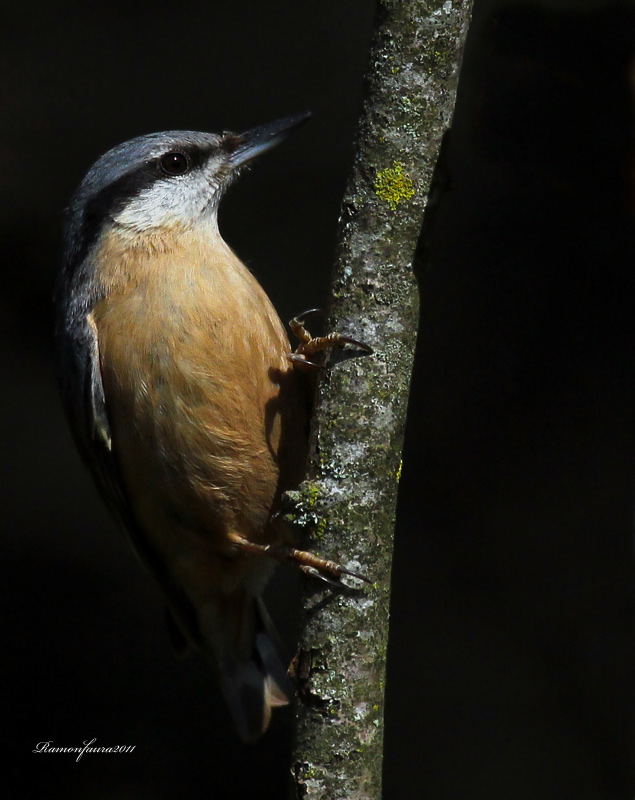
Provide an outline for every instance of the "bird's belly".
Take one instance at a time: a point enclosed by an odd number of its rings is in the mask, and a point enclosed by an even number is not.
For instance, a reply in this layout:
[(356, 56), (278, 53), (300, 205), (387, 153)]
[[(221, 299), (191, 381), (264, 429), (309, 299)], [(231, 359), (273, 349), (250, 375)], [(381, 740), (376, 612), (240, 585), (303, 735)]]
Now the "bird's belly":
[(267, 524), (280, 492), (298, 481), (303, 464), (305, 441), (293, 372), (287, 357), (289, 345), (283, 330), (276, 330), (269, 319), (242, 321), (236, 312), (219, 314), (217, 309), (201, 309), (194, 314), (164, 310), (164, 314), (146, 313), (138, 298), (131, 297), (96, 310), (102, 377), (112, 437), (112, 445), (135, 516), (149, 541), (175, 573), (179, 582), (194, 587), (199, 582), (230, 583), (242, 580), (230, 562), (235, 549), (229, 536), (236, 533), (255, 542), (267, 542), (272, 532)]

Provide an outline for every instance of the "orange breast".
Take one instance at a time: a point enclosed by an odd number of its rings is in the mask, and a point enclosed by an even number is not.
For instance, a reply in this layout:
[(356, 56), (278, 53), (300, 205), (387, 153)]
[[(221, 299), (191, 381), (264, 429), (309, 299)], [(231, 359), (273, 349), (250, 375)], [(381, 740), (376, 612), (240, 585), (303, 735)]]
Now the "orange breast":
[(116, 266), (102, 277), (110, 294), (93, 310), (99, 338), (101, 368), (114, 451), (139, 523), (164, 558), (191, 581), (190, 572), (216, 570), (218, 555), (232, 550), (226, 536), (235, 532), (257, 543), (269, 540), (268, 520), (281, 492), (301, 479), (306, 449), (304, 403), (287, 355), (291, 348), (278, 316), (260, 285), (221, 240), (202, 241), (183, 235), (177, 241), (159, 248), (128, 248), (124, 242), (109, 239), (100, 260)]

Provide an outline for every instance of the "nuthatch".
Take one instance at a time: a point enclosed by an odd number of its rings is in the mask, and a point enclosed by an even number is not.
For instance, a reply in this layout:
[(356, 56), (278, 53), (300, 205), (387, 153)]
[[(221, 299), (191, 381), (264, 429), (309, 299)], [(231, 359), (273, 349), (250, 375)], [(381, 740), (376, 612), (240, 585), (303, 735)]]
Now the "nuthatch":
[(219, 201), (243, 164), (278, 143), (308, 117), (299, 114), (239, 135), (174, 131), (140, 136), (107, 152), (89, 171), (71, 201), (66, 225), (64, 264), (57, 295), (59, 372), (66, 409), (79, 447), (111, 509), (123, 525), (135, 549), (160, 585), (168, 604), (173, 636), (184, 649), (191, 644), (214, 664), (238, 732), (244, 740), (255, 740), (267, 727), (272, 707), (288, 703), (290, 693), (288, 673), (272, 642), (271, 625), (260, 598), (275, 559), (293, 559), (306, 571), (338, 577), (348, 570), (293, 547), (276, 514), (283, 493), (302, 481), (307, 452), (307, 401), (302, 366), (315, 351), (347, 340), (336, 335), (313, 340), (296, 320), (302, 343), (294, 355), (282, 323), (261, 286), (222, 239), (216, 222)]

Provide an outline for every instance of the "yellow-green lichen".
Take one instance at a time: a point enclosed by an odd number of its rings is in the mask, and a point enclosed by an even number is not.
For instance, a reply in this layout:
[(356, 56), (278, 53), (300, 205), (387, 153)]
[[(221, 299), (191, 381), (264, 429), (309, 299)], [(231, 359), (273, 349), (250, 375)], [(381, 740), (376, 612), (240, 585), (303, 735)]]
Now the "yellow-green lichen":
[(327, 527), (326, 521), (316, 513), (316, 507), (320, 498), (320, 487), (314, 482), (304, 481), (298, 489), (285, 492), (283, 496), (283, 507), (278, 516), (288, 523), (302, 527), (313, 529), (317, 526), (319, 535), (323, 535)]
[(306, 492), (307, 504), (309, 508), (313, 508), (318, 500), (319, 494), (319, 489), (317, 485), (313, 484), (308, 484)]
[(326, 531), (327, 525), (326, 518), (322, 517), (318, 519), (313, 535), (315, 539), (323, 539)]
[(387, 203), (392, 210), (395, 210), (400, 202), (409, 200), (414, 196), (415, 192), (413, 183), (410, 177), (404, 174), (403, 166), (400, 162), (394, 161), (392, 166), (378, 172), (375, 181), (375, 191), (378, 197)]
[(401, 478), (403, 465), (403, 461), (401, 459), (396, 473), (396, 479), (399, 484)]

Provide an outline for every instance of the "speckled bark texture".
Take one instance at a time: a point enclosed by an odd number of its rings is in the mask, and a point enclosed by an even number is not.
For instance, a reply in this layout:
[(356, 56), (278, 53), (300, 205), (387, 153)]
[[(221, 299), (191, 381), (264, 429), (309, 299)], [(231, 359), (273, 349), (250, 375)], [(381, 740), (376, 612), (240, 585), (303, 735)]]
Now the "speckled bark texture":
[(403, 436), (418, 317), (418, 293), (411, 269), (442, 136), (451, 121), (461, 53), (471, 10), (471, 0), (380, 0), (353, 168), (343, 202), (329, 328), (371, 344), (376, 354), (341, 363), (325, 374), (320, 386), (314, 425), (314, 446), (311, 475), (295, 498), (297, 520), (312, 521), (312, 551), (369, 575), (374, 583), (342, 595), (307, 580), (304, 599), (305, 619), (296, 666), (299, 693), (297, 741), (292, 768), (294, 797), (327, 800), (378, 800), (381, 796), (383, 710), (393, 532)]

